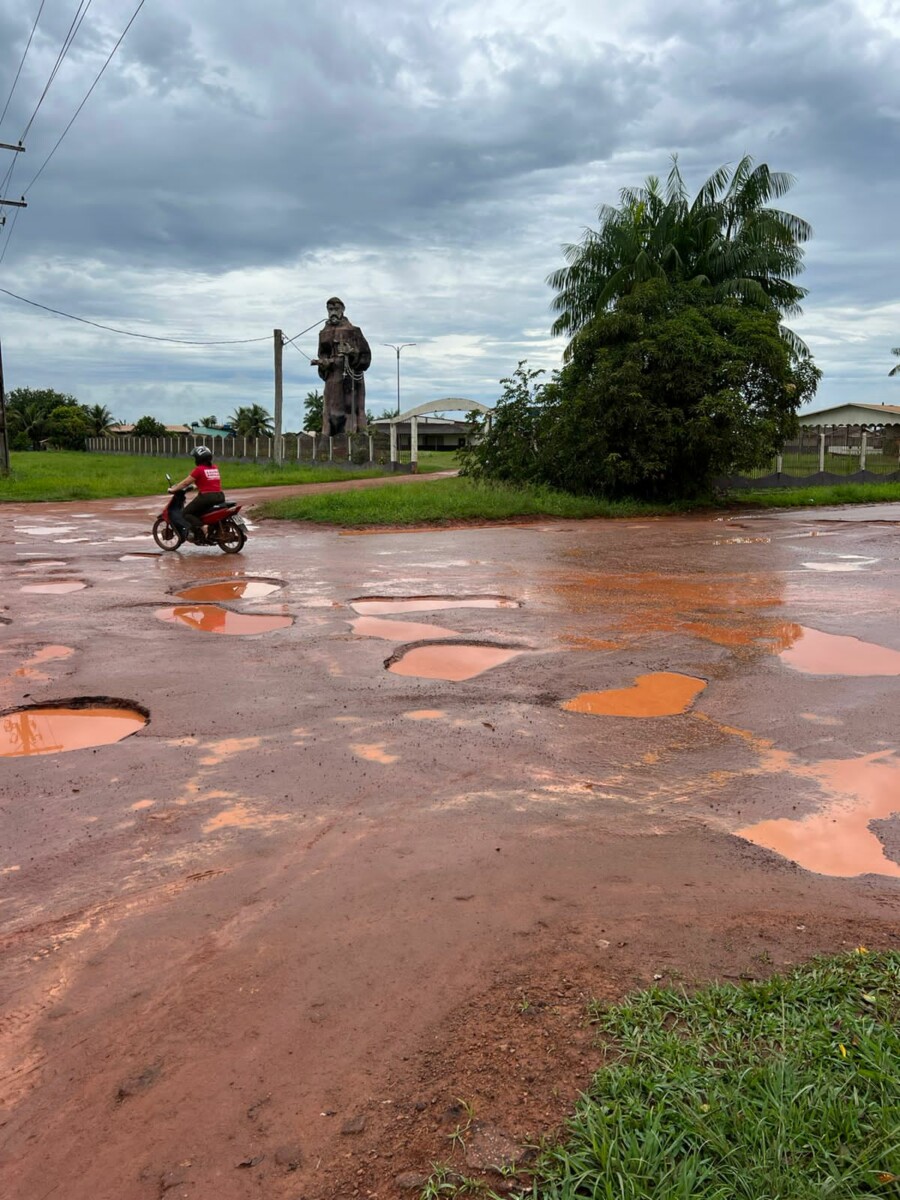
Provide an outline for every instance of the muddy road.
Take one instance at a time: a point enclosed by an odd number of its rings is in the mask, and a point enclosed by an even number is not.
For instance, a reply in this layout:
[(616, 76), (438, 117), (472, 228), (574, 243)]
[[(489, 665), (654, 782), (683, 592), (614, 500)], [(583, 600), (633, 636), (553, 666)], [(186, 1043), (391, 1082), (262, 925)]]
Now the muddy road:
[(4, 506), (0, 640), (0, 994), (0, 1194), (13, 1200), (104, 1200), (410, 1197), (433, 1161), (473, 1174), (514, 1157), (561, 1121), (598, 1061), (583, 1014), (588, 996), (616, 999), (638, 985), (759, 977), (826, 950), (897, 945), (900, 913), (900, 767), (896, 723), (900, 667), (900, 508), (746, 517), (587, 522), (360, 535), (260, 523), (240, 557), (192, 547), (164, 557), (148, 536), (157, 500)]

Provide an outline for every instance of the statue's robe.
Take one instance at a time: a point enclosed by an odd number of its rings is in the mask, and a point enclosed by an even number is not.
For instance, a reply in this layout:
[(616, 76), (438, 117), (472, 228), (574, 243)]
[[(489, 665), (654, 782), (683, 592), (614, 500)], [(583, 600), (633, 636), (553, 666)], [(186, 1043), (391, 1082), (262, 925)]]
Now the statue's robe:
[[(371, 350), (361, 330), (343, 317), (337, 324), (328, 323), (320, 330), (318, 348), (318, 374), (324, 382), (323, 433), (327, 436), (337, 436), (366, 429), (364, 373), (371, 364)], [(345, 371), (345, 362), (351, 371), (359, 377), (355, 379)]]

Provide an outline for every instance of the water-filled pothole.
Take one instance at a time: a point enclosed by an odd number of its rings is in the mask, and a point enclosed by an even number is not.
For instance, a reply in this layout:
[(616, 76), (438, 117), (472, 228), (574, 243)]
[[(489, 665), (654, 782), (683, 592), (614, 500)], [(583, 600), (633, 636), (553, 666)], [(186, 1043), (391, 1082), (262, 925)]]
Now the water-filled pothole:
[(878, 752), (865, 757), (814, 764), (797, 773), (819, 781), (836, 799), (818, 812), (797, 820), (785, 818), (764, 821), (737, 831), (740, 837), (773, 851), (810, 871), (831, 876), (847, 877), (871, 873), (900, 877), (900, 865), (886, 857), (882, 844), (870, 828), (870, 823), (900, 811), (900, 759), (893, 752)]
[(355, 598), (349, 602), (352, 608), (360, 614), (374, 616), (412, 612), (425, 612), (456, 608), (493, 609), (512, 609), (520, 607), (520, 602), (506, 597), (493, 595), (455, 596), (443, 595), (396, 597), (376, 596)]
[(175, 594), (184, 600), (217, 602), (256, 599), (265, 597), (277, 591), (283, 586), (281, 583), (258, 579), (236, 579), (205, 584), (198, 584), (179, 591)]
[(162, 557), (162, 551), (136, 551), (124, 554), (119, 557), (119, 561), (128, 561), (157, 558)]
[(176, 605), (174, 607), (157, 610), (155, 614), (159, 619), (183, 625), (206, 632), (234, 635), (248, 635), (272, 632), (289, 627), (294, 621), (290, 616), (234, 612), (208, 604)]
[(486, 644), (433, 642), (400, 650), (385, 662), (387, 669), (395, 674), (456, 682), (469, 679), (506, 662), (523, 653), (524, 649)]
[(632, 686), (627, 688), (583, 693), (563, 703), (562, 707), (568, 711), (591, 714), (637, 718), (670, 716), (682, 714), (690, 708), (696, 698), (707, 686), (706, 681), (678, 673), (658, 672), (638, 676)]
[(77, 699), (13, 710), (0, 715), (0, 757), (21, 757), (63, 752), (115, 743), (144, 727), (148, 723), (149, 713), (127, 702), (106, 698), (77, 698)]
[(431, 639), (452, 638), (459, 636), (455, 631), (435, 625), (420, 623), (382, 619), (377, 617), (363, 616), (350, 622), (351, 629), (357, 635), (387, 640), (408, 642)]
[(900, 651), (862, 641), (852, 636), (836, 635), (805, 627), (798, 627), (800, 632), (791, 645), (780, 653), (781, 662), (802, 673), (821, 675), (867, 676), (900, 676)]
[(23, 585), (19, 590), (24, 593), (35, 594), (67, 594), (85, 589), (87, 585), (84, 581), (76, 580), (62, 580)]
[(36, 669), (47, 662), (67, 659), (75, 653), (71, 647), (60, 645), (46, 645), (36, 652), (20, 667), (13, 672), (14, 676), (32, 679), (39, 682), (46, 682), (51, 677)]

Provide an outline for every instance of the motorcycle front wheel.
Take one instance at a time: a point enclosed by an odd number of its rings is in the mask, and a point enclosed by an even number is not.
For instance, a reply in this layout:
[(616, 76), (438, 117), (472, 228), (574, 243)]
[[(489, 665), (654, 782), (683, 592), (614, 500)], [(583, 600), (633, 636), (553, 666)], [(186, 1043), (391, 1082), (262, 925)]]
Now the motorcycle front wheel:
[(161, 516), (156, 521), (152, 530), (153, 537), (157, 545), (164, 551), (173, 551), (178, 549), (184, 540), (183, 534), (177, 530)]
[(230, 554), (240, 553), (246, 542), (246, 536), (243, 530), (230, 519), (225, 519), (220, 524), (218, 536), (218, 545), (223, 552)]

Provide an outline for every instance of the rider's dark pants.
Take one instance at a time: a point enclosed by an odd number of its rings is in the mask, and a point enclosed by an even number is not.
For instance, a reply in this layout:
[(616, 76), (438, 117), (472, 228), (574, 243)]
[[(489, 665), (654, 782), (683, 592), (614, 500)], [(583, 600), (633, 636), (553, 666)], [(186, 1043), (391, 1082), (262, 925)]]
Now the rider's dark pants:
[(182, 515), (187, 532), (198, 533), (202, 527), (202, 516), (211, 510), (224, 504), (225, 497), (222, 491), (198, 494), (184, 509)]

